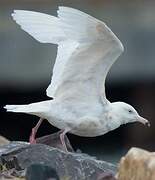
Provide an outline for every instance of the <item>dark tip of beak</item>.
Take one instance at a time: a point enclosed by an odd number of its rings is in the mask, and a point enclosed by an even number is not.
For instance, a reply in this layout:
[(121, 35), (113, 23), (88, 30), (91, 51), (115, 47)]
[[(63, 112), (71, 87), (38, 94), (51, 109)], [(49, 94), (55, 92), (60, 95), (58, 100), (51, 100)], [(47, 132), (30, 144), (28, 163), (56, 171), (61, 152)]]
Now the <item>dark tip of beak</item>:
[(144, 124), (149, 127), (150, 127), (150, 122), (148, 121)]
[(138, 121), (147, 126), (150, 127), (150, 122), (146, 119), (142, 117), (139, 116), (138, 119)]

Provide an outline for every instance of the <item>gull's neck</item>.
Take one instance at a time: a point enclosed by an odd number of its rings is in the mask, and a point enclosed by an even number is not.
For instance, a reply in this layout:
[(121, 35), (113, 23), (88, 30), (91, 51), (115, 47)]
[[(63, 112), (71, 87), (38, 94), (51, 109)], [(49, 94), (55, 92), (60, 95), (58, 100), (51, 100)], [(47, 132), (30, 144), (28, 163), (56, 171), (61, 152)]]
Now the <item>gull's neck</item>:
[(111, 102), (113, 103), (109, 102), (108, 107), (109, 105), (109, 115), (111, 119), (111, 121), (115, 122), (117, 126), (120, 126), (122, 124), (128, 123), (124, 121), (124, 117), (123, 119), (122, 116), (121, 111), (119, 106), (119, 102)]

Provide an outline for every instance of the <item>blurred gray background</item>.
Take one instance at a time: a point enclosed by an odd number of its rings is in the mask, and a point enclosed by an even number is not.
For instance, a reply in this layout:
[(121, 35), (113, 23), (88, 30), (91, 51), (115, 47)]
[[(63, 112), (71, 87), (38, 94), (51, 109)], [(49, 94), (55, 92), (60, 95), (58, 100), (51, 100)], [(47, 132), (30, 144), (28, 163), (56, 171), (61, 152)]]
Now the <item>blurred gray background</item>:
[[(83, 152), (95, 155), (99, 158), (113, 162), (118, 162), (119, 158), (132, 146), (142, 147), (148, 150), (155, 151), (155, 145), (154, 141), (155, 131), (154, 132), (155, 124), (154, 120), (155, 114), (155, 99), (154, 95), (155, 89), (155, 1), (151, 0), (143, 1), (145, 0), (116, 0), (63, 0), (59, 1), (53, 0), (1, 0), (0, 3), (0, 101), (1, 108), (6, 104), (19, 104), (30, 103), (48, 99), (45, 91), (50, 81), (52, 73), (52, 69), (56, 55), (56, 45), (46, 44), (41, 44), (35, 40), (21, 29), (11, 18), (11, 14), (14, 9), (21, 9), (38, 11), (49, 14), (56, 15), (56, 11), (59, 5), (68, 6), (79, 9), (105, 22), (119, 38), (124, 45), (125, 51), (123, 54), (113, 66), (110, 71), (107, 78), (106, 85), (107, 96), (110, 101), (124, 101), (134, 106), (142, 116), (146, 117), (152, 123), (150, 128), (144, 127), (140, 124), (136, 123), (126, 125), (101, 137), (93, 138), (83, 138), (72, 135), (68, 135), (75, 149), (81, 149)], [(6, 113), (2, 108), (1, 116), (0, 134), (12, 140), (28, 140), (29, 134), (38, 119), (37, 117), (21, 114)], [(37, 136), (39, 136), (58, 131), (46, 122), (45, 121)]]

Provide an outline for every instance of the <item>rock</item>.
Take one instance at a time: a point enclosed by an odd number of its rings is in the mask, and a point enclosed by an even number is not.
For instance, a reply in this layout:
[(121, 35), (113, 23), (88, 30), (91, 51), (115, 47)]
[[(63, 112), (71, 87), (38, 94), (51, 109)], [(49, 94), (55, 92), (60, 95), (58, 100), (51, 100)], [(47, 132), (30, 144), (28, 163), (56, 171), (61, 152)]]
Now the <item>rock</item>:
[[(64, 148), (62, 144), (60, 139), (60, 135), (62, 132), (63, 131), (58, 131), (58, 132), (50, 134), (51, 135), (47, 135), (36, 139), (36, 142), (41, 144), (45, 144), (56, 148), (61, 149), (63, 150)], [(68, 150), (68, 151), (73, 152), (74, 152), (73, 147), (71, 145), (69, 140), (67, 136), (65, 134), (65, 138), (64, 138), (66, 146)]]
[(120, 162), (118, 176), (117, 174), (118, 180), (155, 180), (155, 153), (150, 152), (137, 148), (131, 148), (125, 157), (122, 157), (122, 158)]
[(8, 169), (4, 170), (3, 172), (0, 172), (0, 179), (3, 180), (11, 180), (9, 179), (14, 180), (25, 180), (24, 176), (23, 175), (21, 176), (22, 173), (14, 169), (6, 170)]
[(26, 180), (48, 180), (50, 179), (55, 180), (59, 180), (59, 178), (55, 170), (56, 169), (54, 169), (49, 166), (41, 164), (34, 164), (30, 165), (27, 169), (26, 176)]
[(9, 140), (4, 137), (0, 135), (0, 146), (7, 144), (11, 143), (10, 142)]
[(20, 170), (28, 168), (30, 165), (35, 164), (42, 164), (50, 167), (56, 171), (60, 179), (75, 180), (77, 179), (82, 180), (115, 180), (114, 176), (116, 172), (116, 167), (113, 165), (107, 162), (97, 160), (87, 155), (75, 153), (65, 152), (56, 148), (41, 144), (32, 144), (21, 142), (13, 142), (8, 145), (3, 146), (0, 150), (0, 164), (2, 165), (6, 164), (5, 165), (8, 169), (15, 168), (16, 170)]

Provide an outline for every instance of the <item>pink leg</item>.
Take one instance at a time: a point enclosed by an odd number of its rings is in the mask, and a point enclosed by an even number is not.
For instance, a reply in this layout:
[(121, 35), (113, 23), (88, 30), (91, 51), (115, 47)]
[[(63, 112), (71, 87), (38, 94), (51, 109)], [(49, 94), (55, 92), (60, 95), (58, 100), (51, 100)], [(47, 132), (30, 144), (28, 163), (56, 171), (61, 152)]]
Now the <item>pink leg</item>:
[(65, 141), (65, 135), (69, 130), (70, 132), (70, 129), (66, 129), (63, 131), (62, 132), (60, 135), (60, 139), (63, 146), (66, 152), (68, 152), (67, 147)]
[(38, 129), (43, 121), (45, 119), (40, 118), (38, 122), (34, 128), (32, 128), (32, 131), (30, 136), (29, 139), (30, 144), (35, 144), (36, 142), (36, 141), (35, 137), (38, 130)]

